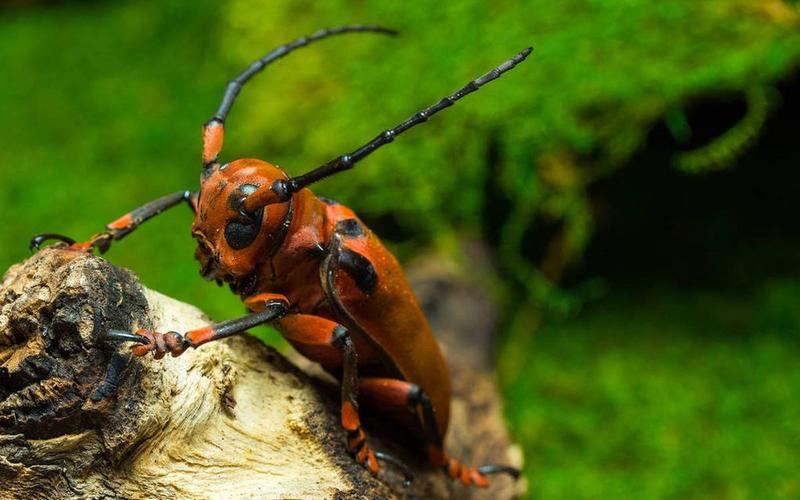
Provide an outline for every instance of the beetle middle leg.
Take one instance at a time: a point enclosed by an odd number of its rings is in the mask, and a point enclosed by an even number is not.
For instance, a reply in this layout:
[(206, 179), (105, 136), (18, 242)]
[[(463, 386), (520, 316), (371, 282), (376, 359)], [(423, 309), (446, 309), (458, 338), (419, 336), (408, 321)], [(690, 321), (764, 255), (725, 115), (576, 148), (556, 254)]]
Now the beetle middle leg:
[(198, 193), (189, 191), (181, 191), (161, 197), (133, 210), (105, 226), (105, 230), (91, 237), (88, 241), (78, 242), (66, 236), (55, 233), (41, 233), (33, 237), (28, 245), (31, 250), (40, 248), (41, 244), (48, 240), (57, 240), (67, 244), (68, 248), (77, 251), (92, 251), (95, 247), (103, 254), (109, 249), (112, 241), (119, 240), (131, 233), (143, 223), (166, 210), (184, 202), (188, 204), (192, 210), (196, 212), (198, 197)]
[(345, 327), (333, 321), (318, 316), (301, 314), (289, 314), (275, 324), (283, 336), (293, 343), (300, 344), (307, 348), (315, 349), (316, 359), (324, 364), (328, 362), (335, 364), (341, 359), (342, 372), (341, 381), (341, 424), (347, 434), (346, 448), (355, 458), (357, 462), (363, 465), (373, 474), (377, 474), (379, 468), (378, 461), (379, 457), (392, 461), (392, 457), (377, 454), (369, 447), (360, 421), (358, 399), (358, 356), (349, 333)]

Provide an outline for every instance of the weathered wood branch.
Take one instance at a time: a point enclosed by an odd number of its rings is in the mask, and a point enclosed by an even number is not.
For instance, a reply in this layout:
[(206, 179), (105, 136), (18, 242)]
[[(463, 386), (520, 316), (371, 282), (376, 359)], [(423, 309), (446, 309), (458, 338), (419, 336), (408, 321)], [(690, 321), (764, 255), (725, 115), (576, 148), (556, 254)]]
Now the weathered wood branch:
[[(499, 476), (488, 491), (469, 490), (449, 482), (439, 470), (426, 466), (420, 453), (401, 443), (403, 436), (366, 417), (372, 447), (397, 454), (415, 470), (417, 477), (413, 488), (403, 488), (400, 474), (387, 465), (375, 479), (345, 452), (344, 435), (338, 424), (337, 388), (327, 380), (304, 373), (272, 349), (247, 335), (216, 342), (173, 359), (132, 358), (125, 347), (101, 339), (107, 328), (130, 329), (188, 330), (210, 322), (199, 310), (142, 287), (134, 274), (93, 256), (51, 248), (8, 270), (0, 289), (0, 498), (232, 498), (239, 497), (284, 498), (416, 497), (512, 498), (524, 485)], [(435, 326), (470, 348), (451, 350), (454, 392), (453, 420), (448, 443), (450, 451), (470, 464), (521, 462), (509, 441), (499, 413), (499, 401), (487, 369), (488, 335), (494, 327), (490, 304), (448, 276), (427, 271), (418, 286), (423, 301), (432, 308)]]

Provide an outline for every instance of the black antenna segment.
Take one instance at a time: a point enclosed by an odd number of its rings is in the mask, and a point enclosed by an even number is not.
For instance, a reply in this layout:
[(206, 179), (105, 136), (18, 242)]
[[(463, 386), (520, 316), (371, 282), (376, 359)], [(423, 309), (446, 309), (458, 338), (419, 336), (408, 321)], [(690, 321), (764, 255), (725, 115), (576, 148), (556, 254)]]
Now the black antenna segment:
[(457, 101), (467, 95), (478, 90), (482, 86), (496, 79), (526, 59), (532, 51), (532, 47), (528, 47), (500, 65), (485, 74), (470, 82), (454, 93), (441, 99), (436, 103), (416, 113), (395, 127), (384, 131), (369, 142), (351, 153), (340, 156), (305, 174), (288, 179), (280, 179), (273, 184), (272, 189), (282, 201), (288, 200), (291, 194), (313, 183), (342, 171), (350, 169), (358, 162), (382, 146), (393, 141), (395, 137), (415, 126), (425, 122), (432, 116), (442, 110), (453, 105)]
[(313, 42), (336, 35), (350, 33), (375, 33), (389, 35), (396, 35), (397, 31), (376, 25), (346, 25), (320, 30), (310, 35), (302, 37), (274, 49), (264, 56), (250, 64), (248, 68), (228, 83), (222, 100), (216, 112), (209, 122), (215, 122), (224, 123), (236, 98), (244, 84), (274, 61), (285, 56), (294, 50), (308, 45)]

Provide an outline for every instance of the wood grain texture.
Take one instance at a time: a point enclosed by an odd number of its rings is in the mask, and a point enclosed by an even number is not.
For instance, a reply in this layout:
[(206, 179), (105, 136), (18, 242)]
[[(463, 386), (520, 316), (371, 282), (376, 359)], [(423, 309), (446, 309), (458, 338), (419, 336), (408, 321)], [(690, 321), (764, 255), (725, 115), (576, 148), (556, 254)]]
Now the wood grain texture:
[[(124, 347), (101, 340), (104, 330), (146, 328), (184, 331), (210, 322), (200, 310), (142, 287), (133, 273), (118, 268), (100, 258), (50, 247), (8, 271), (0, 289), (0, 498), (364, 498), (420, 497), (429, 498), (512, 498), (524, 486), (500, 476), (490, 490), (478, 492), (453, 485), (440, 471), (426, 466), (422, 455), (399, 443), (393, 432), (367, 416), (370, 443), (377, 449), (396, 453), (409, 463), (419, 476), (412, 488), (403, 488), (398, 472), (386, 466), (375, 479), (347, 455), (338, 421), (337, 388), (327, 380), (303, 372), (272, 349), (245, 335), (203, 346), (180, 357), (160, 360), (132, 358)], [(515, 462), (499, 412), (499, 401), (484, 366), (472, 372), (454, 368), (456, 395), (449, 445), (452, 452), (476, 464), (486, 461)], [(123, 370), (116, 394), (108, 384), (108, 373), (116, 368)]]

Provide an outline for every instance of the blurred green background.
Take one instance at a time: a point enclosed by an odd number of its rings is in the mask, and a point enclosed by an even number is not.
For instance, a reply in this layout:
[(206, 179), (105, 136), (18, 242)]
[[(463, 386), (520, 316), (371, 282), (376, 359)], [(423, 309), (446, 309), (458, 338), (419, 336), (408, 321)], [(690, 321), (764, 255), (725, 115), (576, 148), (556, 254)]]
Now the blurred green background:
[[(162, 194), (198, 185), (201, 125), (215, 110), (225, 82), (267, 49), (322, 27), (345, 23), (381, 23), (401, 30), (397, 39), (360, 35), (330, 39), (280, 62), (246, 88), (229, 118), (224, 158), (261, 157), (298, 174), (354, 147), (531, 44), (536, 50), (525, 64), (364, 161), (357, 169), (319, 184), (314, 191), (351, 205), (405, 261), (432, 249), (459, 260), (462, 240), (482, 240), (493, 253), (493, 272), (479, 280), (503, 306), (505, 320), (496, 357), (512, 432), (525, 448), (531, 498), (799, 498), (800, 336), (800, 226), (797, 221), (800, 14), (798, 2), (783, 0), (621, 0), (398, 2), (252, 0), (214, 1), (41, 2), (17, 0), (0, 7), (0, 268), (24, 259), (32, 234), (51, 230), (83, 239), (119, 215)], [(113, 263), (134, 269), (150, 287), (199, 306), (220, 320), (240, 313), (242, 306), (233, 295), (200, 281), (189, 232), (190, 212), (182, 206), (147, 224), (108, 254)]]

